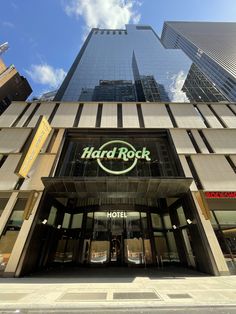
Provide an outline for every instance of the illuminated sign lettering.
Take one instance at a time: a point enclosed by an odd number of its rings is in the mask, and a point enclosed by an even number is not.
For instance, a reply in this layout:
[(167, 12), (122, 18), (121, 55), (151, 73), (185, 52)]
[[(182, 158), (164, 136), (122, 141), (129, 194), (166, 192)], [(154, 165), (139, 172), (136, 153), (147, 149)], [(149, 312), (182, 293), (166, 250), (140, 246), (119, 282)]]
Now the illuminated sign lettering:
[(236, 198), (236, 192), (205, 192), (205, 197), (208, 198), (214, 199), (229, 198)]
[[(145, 146), (140, 150), (136, 150), (132, 145), (124, 141), (118, 140), (113, 140), (115, 141), (110, 141), (104, 144), (97, 150), (93, 147), (85, 147), (82, 154), (81, 159), (93, 159), (97, 160), (99, 166), (105, 171), (111, 174), (119, 175), (124, 174), (132, 170), (136, 165), (139, 159), (145, 160), (147, 161), (151, 161), (150, 154), (150, 150), (149, 152)], [(109, 169), (102, 164), (102, 160), (110, 160), (123, 161), (127, 162), (132, 160), (133, 161), (132, 165), (125, 169), (118, 171)], [(112, 144), (113, 148), (109, 150), (104, 148), (111, 146)], [(121, 144), (123, 146), (117, 146)]]
[(115, 211), (111, 212), (107, 212), (107, 218), (127, 218), (127, 213), (122, 211)]

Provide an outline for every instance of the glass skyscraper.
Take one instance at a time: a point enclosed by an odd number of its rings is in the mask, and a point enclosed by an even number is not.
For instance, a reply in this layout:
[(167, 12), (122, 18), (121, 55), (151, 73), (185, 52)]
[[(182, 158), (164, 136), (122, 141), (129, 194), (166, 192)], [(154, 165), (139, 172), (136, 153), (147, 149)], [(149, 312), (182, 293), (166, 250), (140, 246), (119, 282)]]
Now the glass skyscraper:
[(218, 101), (225, 100), (225, 97), (211, 84), (200, 70), (193, 75), (193, 62), (181, 51), (176, 51), (165, 49), (156, 33), (150, 26), (132, 25), (127, 25), (125, 29), (120, 30), (98, 29), (92, 29), (60, 88), (54, 100), (71, 101), (144, 101), (152, 102), (157, 101), (187, 102), (192, 101)]
[(178, 49), (182, 49), (190, 59), (194, 62), (213, 84), (216, 87), (226, 96), (228, 100), (235, 101), (236, 97), (236, 23), (208, 22), (165, 22), (162, 33), (161, 40), (163, 44), (166, 48)]

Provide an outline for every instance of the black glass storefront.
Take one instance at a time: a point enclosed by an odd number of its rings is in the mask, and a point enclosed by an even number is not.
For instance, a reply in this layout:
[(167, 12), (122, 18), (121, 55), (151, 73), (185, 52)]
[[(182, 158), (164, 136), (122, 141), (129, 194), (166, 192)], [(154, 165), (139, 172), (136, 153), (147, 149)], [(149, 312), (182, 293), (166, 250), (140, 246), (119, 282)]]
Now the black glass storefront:
[(52, 258), (51, 263), (71, 263), (85, 265), (113, 265), (118, 266), (125, 265), (136, 266), (141, 265), (145, 266), (150, 265), (163, 265), (163, 263), (180, 262), (174, 237), (172, 227), (166, 224), (169, 217), (165, 214), (165, 223), (160, 214), (143, 210), (135, 211), (122, 211), (116, 210), (110, 211), (106, 211), (88, 211), (72, 215), (66, 214), (64, 217), (54, 256)]
[[(162, 267), (169, 264), (177, 264), (212, 273), (213, 271), (209, 262), (209, 249), (204, 243), (200, 228), (197, 223), (198, 219), (189, 190), (193, 178), (186, 178), (180, 165), (177, 154), (168, 132), (164, 130), (155, 131), (146, 129), (137, 131), (112, 129), (86, 130), (77, 130), (71, 129), (66, 132), (63, 146), (54, 176), (42, 178), (45, 188), (45, 192), (27, 243), (20, 271), (20, 275), (61, 264), (66, 265), (76, 265), (80, 267), (91, 266), (130, 266), (139, 267), (153, 266)], [(126, 154), (130, 158), (126, 162), (115, 153), (109, 160), (107, 153), (120, 148), (120, 143), (132, 152)], [(83, 151), (93, 149), (96, 153), (83, 160)], [(100, 165), (96, 157), (101, 154), (105, 143), (106, 146), (105, 158), (100, 158)], [(129, 172), (123, 173), (124, 170), (135, 164)], [(118, 171), (120, 175), (114, 175), (111, 171)]]
[[(130, 144), (137, 150), (142, 150), (144, 147), (150, 151), (150, 162), (144, 159), (140, 159), (136, 166), (125, 175), (139, 177), (173, 177), (179, 175), (179, 171), (177, 168), (177, 157), (171, 142), (170, 137), (167, 132), (161, 130), (157, 132), (148, 131), (144, 132), (132, 132), (112, 131), (94, 132), (90, 131), (89, 133), (81, 131), (68, 130), (62, 153), (56, 173), (56, 176), (61, 177), (97, 177), (110, 176), (112, 175), (106, 172), (98, 166), (97, 160), (92, 158), (84, 160), (81, 157), (83, 153), (83, 149), (87, 147), (98, 149), (106, 143), (116, 141), (124, 141)], [(114, 171), (119, 171), (129, 168), (133, 162), (133, 158), (126, 161), (113, 158), (107, 159), (104, 158), (102, 162), (104, 166)], [(115, 146), (119, 147), (123, 145), (120, 144), (111, 144), (105, 147), (107, 149), (111, 149)]]
[(136, 267), (156, 267), (161, 268), (171, 265), (178, 265), (198, 269), (200, 257), (203, 252), (197, 250), (201, 245), (197, 236), (197, 227), (193, 222), (193, 215), (189, 209), (189, 204), (186, 198), (178, 198), (158, 199), (156, 207), (143, 206), (130, 204), (86, 206), (78, 207), (79, 200), (62, 197), (53, 197), (45, 195), (44, 205), (31, 238), (22, 272), (24, 274), (42, 269), (52, 269), (58, 265), (84, 267), (117, 267), (121, 266)]

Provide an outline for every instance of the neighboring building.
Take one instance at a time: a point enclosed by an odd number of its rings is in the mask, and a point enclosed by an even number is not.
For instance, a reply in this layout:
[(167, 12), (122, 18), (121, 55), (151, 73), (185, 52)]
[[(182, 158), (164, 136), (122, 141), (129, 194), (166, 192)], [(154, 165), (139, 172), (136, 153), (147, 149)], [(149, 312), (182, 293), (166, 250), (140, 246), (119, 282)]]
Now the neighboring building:
[(94, 89), (92, 88), (82, 88), (81, 93), (78, 100), (81, 101), (91, 101), (93, 98)]
[(39, 99), (41, 101), (52, 101), (54, 98), (58, 90), (53, 90), (55, 91), (51, 91), (43, 94)]
[[(99, 85), (95, 86), (92, 98), (93, 101), (121, 101), (123, 102), (136, 101), (136, 95), (134, 86), (132, 82), (133, 81), (127, 81), (119, 80), (113, 81), (107, 80), (109, 81), (100, 80)], [(80, 100), (82, 100), (81, 97)]]
[(216, 102), (225, 101), (225, 98), (219, 91), (215, 86), (215, 84), (211, 83), (195, 64), (192, 64), (192, 65), (182, 88), (182, 90), (191, 101), (198, 99), (198, 102), (207, 102), (212, 101)]
[(163, 85), (162, 84), (158, 84), (155, 79), (154, 76), (150, 75), (148, 76), (139, 76), (139, 78), (135, 79), (135, 84), (137, 96), (137, 100), (142, 102), (143, 101), (153, 102), (160, 101), (170, 101), (168, 96)]
[(25, 101), (28, 97), (31, 94), (32, 90), (26, 78), (25, 78), (19, 74), (14, 65), (8, 66), (7, 68), (2, 59), (0, 59), (0, 114), (6, 109), (13, 100), (18, 101)]
[(132, 61), (132, 67), (135, 85), (136, 88), (137, 100), (142, 102), (145, 101), (153, 102), (162, 101), (170, 101), (170, 100), (166, 91), (165, 90), (164, 86), (162, 84), (158, 84), (154, 76), (152, 75), (140, 75), (140, 74), (136, 58), (134, 53), (133, 52)]
[[(22, 276), (39, 270), (60, 268), (63, 273), (69, 266), (84, 267), (127, 267), (127, 272), (132, 267), (156, 267), (164, 272), (171, 265), (188, 268), (214, 275), (236, 273), (236, 104), (227, 102), (197, 102), (201, 90), (196, 82), (201, 78), (201, 87), (205, 86), (204, 95), (215, 96), (215, 89), (211, 89), (209, 83), (182, 52), (165, 50), (151, 27), (130, 25), (124, 30), (92, 30), (57, 94), (53, 102), (13, 102), (0, 117), (0, 263), (3, 276)], [(41, 148), (40, 142), (50, 130), (49, 136)], [(135, 97), (136, 101), (120, 101), (126, 97)], [(184, 103), (189, 97), (194, 98), (192, 102)], [(42, 117), (48, 120), (50, 127)]]
[[(193, 100), (197, 101), (200, 99), (193, 99), (197, 92), (191, 94), (191, 99), (188, 98), (182, 89), (185, 80), (192, 66), (192, 61), (181, 51), (173, 51), (164, 48), (158, 36), (150, 26), (132, 25), (127, 25), (125, 30), (92, 29), (88, 37), (70, 69), (54, 100), (59, 101), (134, 101), (170, 101), (177, 102), (181, 101), (186, 102)], [(223, 94), (221, 99), (227, 101)], [(215, 102), (215, 97), (210, 100)], [(118, 82), (123, 84), (118, 86)]]
[(166, 48), (179, 49), (185, 52), (188, 57), (194, 62), (207, 77), (230, 101), (235, 101), (236, 97), (236, 23), (218, 22), (185, 22), (169, 21), (164, 23), (164, 25), (161, 37), (161, 41)]

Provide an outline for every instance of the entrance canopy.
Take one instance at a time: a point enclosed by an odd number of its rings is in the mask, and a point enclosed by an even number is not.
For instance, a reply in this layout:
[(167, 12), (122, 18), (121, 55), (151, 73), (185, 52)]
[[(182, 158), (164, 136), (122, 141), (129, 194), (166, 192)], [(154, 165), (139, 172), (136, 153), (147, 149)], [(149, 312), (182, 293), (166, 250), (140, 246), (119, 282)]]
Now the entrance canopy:
[(193, 180), (192, 178), (178, 177), (166, 178), (148, 177), (43, 177), (42, 180), (47, 192), (54, 197), (76, 197), (82, 200), (91, 198), (98, 199), (135, 199), (152, 199), (172, 197), (180, 197), (188, 191)]

